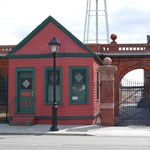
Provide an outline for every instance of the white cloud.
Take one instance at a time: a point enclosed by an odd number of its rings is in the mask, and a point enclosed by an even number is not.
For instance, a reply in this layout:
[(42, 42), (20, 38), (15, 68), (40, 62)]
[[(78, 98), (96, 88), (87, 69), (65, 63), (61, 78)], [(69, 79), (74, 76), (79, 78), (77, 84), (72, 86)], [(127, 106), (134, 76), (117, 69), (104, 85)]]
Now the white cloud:
[(114, 31), (117, 35), (118, 33), (118, 39), (116, 40), (122, 43), (141, 43), (146, 42), (146, 35), (148, 35), (150, 31), (149, 25), (150, 27), (150, 23), (149, 12), (150, 14), (149, 5), (149, 0), (142, 0), (144, 1), (138, 0), (127, 0), (123, 1), (117, 0), (113, 0), (114, 5), (112, 7), (112, 1), (110, 0), (108, 0), (109, 12), (109, 17), (110, 33)]
[[(62, 0), (43, 0), (45, 1), (39, 0), (12, 0), (14, 1), (8, 0), (0, 0), (0, 18), (1, 22), (0, 27), (1, 32), (0, 33), (1, 34), (0, 43), (8, 44), (12, 43), (16, 44), (21, 40), (34, 29), (38, 25), (45, 19), (50, 15), (51, 15), (69, 30), (74, 34), (79, 35), (82, 33), (74, 33), (79, 31), (80, 32), (81, 28), (84, 30), (84, 25), (85, 7), (86, 0), (81, 1), (81, 0), (72, 1), (68, 0), (60, 1)], [(15, 37), (14, 40), (10, 40), (6, 37), (8, 36)]]
[[(1, 19), (0, 28), (0, 44), (16, 44), (19, 42), (34, 29), (38, 25), (46, 18), (51, 15), (76, 36), (82, 41), (83, 37), (86, 6), (86, 0), (73, 0), (75, 1), (69, 0), (29, 0), (0, 0), (0, 21)], [(150, 33), (149, 4), (149, 0), (107, 0), (109, 23), (110, 29), (110, 33), (114, 33), (118, 34), (118, 42), (124, 43), (133, 42), (146, 42), (146, 35)], [(98, 2), (101, 3), (101, 1)]]

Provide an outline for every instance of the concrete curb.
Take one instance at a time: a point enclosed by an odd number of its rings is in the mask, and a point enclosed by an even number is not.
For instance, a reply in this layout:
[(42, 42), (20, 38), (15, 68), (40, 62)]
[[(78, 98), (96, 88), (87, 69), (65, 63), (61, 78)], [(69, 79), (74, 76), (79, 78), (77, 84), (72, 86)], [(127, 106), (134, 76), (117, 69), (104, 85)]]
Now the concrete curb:
[(103, 133), (99, 134), (82, 133), (16, 133), (8, 132), (10, 133), (3, 132), (5, 133), (0, 133), (0, 135), (27, 135), (40, 136), (44, 135), (59, 136), (94, 136), (109, 137), (134, 137), (138, 138), (145, 137), (150, 138), (150, 135), (146, 135), (144, 134), (140, 135), (136, 134), (137, 135), (133, 134), (125, 134), (123, 135), (119, 134), (121, 135), (117, 134), (107, 134)]
[(54, 135), (78, 136), (101, 136), (105, 137), (109, 136), (116, 137), (149, 137), (150, 139), (150, 126), (145, 127), (141, 126), (137, 126), (119, 127), (105, 127), (97, 125), (79, 126), (72, 126), (60, 125), (59, 128), (61, 130), (57, 131), (49, 131), (50, 127), (50, 125), (43, 125), (25, 126), (11, 126), (7, 124), (0, 124), (0, 135)]
[(38, 135), (36, 136), (45, 135), (49, 135), (58, 136), (56, 135), (65, 136), (96, 136), (91, 134), (85, 133), (21, 133), (7, 132), (2, 133), (1, 131), (0, 135), (36, 135), (34, 136)]

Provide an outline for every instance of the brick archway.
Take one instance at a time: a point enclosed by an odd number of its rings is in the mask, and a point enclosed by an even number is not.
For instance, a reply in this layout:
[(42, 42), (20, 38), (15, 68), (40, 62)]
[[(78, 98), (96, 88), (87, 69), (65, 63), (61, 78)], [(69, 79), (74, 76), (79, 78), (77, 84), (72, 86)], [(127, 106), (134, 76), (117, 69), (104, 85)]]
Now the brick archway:
[[(150, 69), (150, 44), (117, 44), (114, 40), (110, 43), (112, 44), (88, 44), (87, 46), (91, 48), (93, 51), (97, 53), (101, 60), (102, 58), (102, 60), (106, 57), (110, 57), (112, 60), (112, 65), (117, 67), (117, 70), (114, 77), (115, 78), (114, 83), (114, 95), (113, 93), (114, 98), (115, 108), (114, 106), (115, 115), (117, 115), (118, 109), (116, 106), (118, 106), (119, 102), (119, 90), (121, 79), (129, 72), (136, 69), (143, 69), (143, 70), (148, 72)], [(107, 97), (107, 94), (106, 95)]]
[[(115, 116), (118, 116), (119, 111), (120, 91), (120, 85), (121, 81), (125, 75), (131, 71), (138, 69), (143, 69), (145, 73), (150, 71), (150, 59), (149, 57), (143, 58), (142, 55), (140, 59), (138, 55), (137, 59), (136, 57), (132, 58), (134, 57), (128, 58), (112, 58), (113, 65), (116, 66), (117, 66), (117, 71), (115, 75), (115, 85), (114, 89), (115, 87), (114, 95), (115, 99), (114, 97), (115, 105)], [(143, 80), (146, 81), (146, 79)]]
[[(113, 59), (113, 65), (117, 66), (118, 70), (116, 74), (116, 78), (115, 76), (117, 82), (120, 82), (121, 80), (128, 72), (138, 69), (150, 70), (150, 57), (149, 60), (143, 61), (140, 59), (136, 60), (129, 58), (131, 59), (126, 59), (126, 61), (123, 60), (125, 59), (120, 59), (119, 62), (121, 63), (117, 64), (117, 62), (118, 60)], [(121, 61), (123, 62), (120, 62)]]

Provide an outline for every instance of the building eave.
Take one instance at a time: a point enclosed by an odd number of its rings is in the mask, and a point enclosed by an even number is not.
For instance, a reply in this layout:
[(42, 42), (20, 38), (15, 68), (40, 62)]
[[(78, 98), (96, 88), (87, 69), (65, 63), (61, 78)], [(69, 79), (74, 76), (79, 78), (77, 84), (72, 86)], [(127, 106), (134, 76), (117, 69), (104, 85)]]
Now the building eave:
[(140, 53), (95, 53), (100, 57), (104, 57), (119, 58), (139, 58), (144, 57), (142, 58), (150, 57), (150, 53), (144, 53), (138, 52)]

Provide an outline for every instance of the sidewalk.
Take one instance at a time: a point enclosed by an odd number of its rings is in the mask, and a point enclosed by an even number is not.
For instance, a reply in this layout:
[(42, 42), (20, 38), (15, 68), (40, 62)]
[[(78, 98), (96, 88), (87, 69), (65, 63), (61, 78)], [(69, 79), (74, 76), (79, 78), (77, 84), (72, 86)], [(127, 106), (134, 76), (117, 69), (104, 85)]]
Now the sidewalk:
[(77, 135), (86, 136), (117, 136), (142, 137), (150, 137), (150, 126), (144, 127), (146, 126), (137, 126), (119, 127), (104, 127), (97, 125), (78, 126), (68, 125), (58, 125), (59, 131), (55, 132), (49, 131), (49, 130), (51, 126), (49, 125), (42, 125), (24, 126), (14, 126), (7, 124), (0, 124), (0, 135), (73, 135), (73, 136)]

